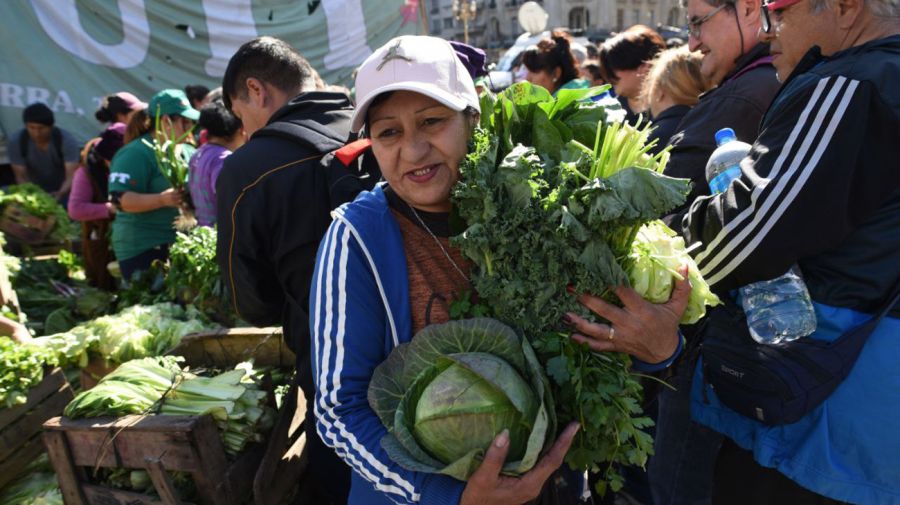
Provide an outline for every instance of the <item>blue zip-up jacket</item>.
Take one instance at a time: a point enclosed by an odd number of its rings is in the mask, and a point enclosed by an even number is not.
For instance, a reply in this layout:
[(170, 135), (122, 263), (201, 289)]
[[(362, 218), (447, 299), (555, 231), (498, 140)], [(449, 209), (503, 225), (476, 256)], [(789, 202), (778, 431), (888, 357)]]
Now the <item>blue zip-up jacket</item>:
[[(687, 243), (703, 243), (694, 253), (702, 273), (715, 290), (725, 290), (776, 277), (798, 262), (815, 305), (818, 327), (812, 338), (830, 340), (866, 321), (884, 305), (900, 279), (900, 57), (900, 36), (891, 36), (822, 58), (815, 49), (802, 61), (771, 106), (749, 157), (742, 162), (742, 175), (722, 194), (696, 200), (683, 223)], [(829, 498), (866, 505), (900, 505), (900, 309), (896, 308), (869, 337), (851, 373), (826, 401), (793, 425), (767, 426), (722, 406), (709, 386), (703, 386), (699, 364), (692, 389), (693, 419), (732, 438), (739, 446), (752, 451), (759, 464), (776, 469), (802, 486)]]
[(386, 430), (368, 404), (367, 395), (369, 383), (375, 368), (386, 359), (395, 346), (412, 340), (412, 332), (406, 259), (399, 226), (389, 209), (382, 187), (378, 186), (373, 191), (360, 194), (356, 200), (334, 211), (334, 219), (319, 248), (310, 297), (310, 322), (313, 352), (313, 373), (316, 389), (314, 409), (319, 437), (354, 469), (349, 500), (349, 505), (376, 505), (393, 503), (435, 505), (454, 505), (459, 503), (464, 483), (443, 475), (409, 471), (391, 461), (380, 445)]

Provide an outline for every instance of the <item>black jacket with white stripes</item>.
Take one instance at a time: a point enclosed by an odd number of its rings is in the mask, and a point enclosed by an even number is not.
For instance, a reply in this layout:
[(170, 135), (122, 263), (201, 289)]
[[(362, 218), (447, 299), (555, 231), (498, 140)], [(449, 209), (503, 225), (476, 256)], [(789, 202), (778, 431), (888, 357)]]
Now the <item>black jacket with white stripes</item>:
[(670, 139), (662, 139), (663, 145), (668, 144), (672, 146), (670, 157), (665, 169), (665, 174), (674, 177), (692, 179), (692, 189), (683, 206), (672, 212), (681, 212), (688, 209), (692, 201), (701, 196), (710, 194), (705, 172), (705, 165), (716, 147), (715, 134), (718, 130), (728, 127), (734, 130), (739, 140), (750, 142), (759, 135), (761, 121), (781, 86), (777, 80), (775, 70), (771, 63), (762, 63), (769, 54), (768, 44), (758, 44), (737, 60), (734, 68), (715, 88), (701, 96), (699, 101), (681, 120)]
[(686, 242), (703, 244), (693, 252), (704, 277), (720, 292), (783, 274), (793, 263), (799, 263), (813, 299), (819, 303), (867, 312), (877, 311), (900, 279), (900, 36), (892, 36), (854, 47), (824, 58), (815, 47), (800, 63), (771, 105), (750, 155), (742, 163), (742, 174), (723, 194), (697, 199), (681, 222)]

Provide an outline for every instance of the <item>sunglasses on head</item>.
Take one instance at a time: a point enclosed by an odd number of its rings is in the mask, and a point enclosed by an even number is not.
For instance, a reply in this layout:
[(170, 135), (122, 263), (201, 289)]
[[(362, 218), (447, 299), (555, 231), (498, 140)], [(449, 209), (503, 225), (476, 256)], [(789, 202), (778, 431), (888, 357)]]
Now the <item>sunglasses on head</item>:
[(775, 0), (777, 1), (764, 3), (761, 6), (761, 27), (763, 32), (768, 34), (772, 33), (773, 25), (771, 17), (771, 13), (775, 11), (780, 10), (797, 3), (802, 0)]

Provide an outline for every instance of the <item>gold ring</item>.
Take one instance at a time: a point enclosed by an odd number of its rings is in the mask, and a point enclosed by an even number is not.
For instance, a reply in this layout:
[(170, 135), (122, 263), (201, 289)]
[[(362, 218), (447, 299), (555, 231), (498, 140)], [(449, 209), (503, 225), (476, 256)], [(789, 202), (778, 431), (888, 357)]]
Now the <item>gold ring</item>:
[(614, 327), (610, 326), (610, 332), (609, 330), (608, 340), (612, 341), (614, 338), (615, 331)]

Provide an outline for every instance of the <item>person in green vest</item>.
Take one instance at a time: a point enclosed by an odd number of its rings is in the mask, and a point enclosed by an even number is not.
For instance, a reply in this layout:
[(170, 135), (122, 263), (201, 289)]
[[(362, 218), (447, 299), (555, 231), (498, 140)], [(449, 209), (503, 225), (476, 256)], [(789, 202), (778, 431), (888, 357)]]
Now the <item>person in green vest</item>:
[[(154, 260), (165, 261), (168, 257), (169, 245), (175, 241), (174, 221), (178, 215), (178, 207), (183, 203), (184, 194), (173, 189), (161, 172), (152, 149), (146, 142), (152, 142), (154, 133), (151, 128), (147, 133), (127, 144), (116, 153), (111, 162), (109, 184), (110, 200), (119, 209), (112, 230), (112, 246), (118, 260), (123, 279), (127, 281), (136, 273), (148, 269)], [(158, 111), (160, 118), (160, 130), (156, 139), (161, 142), (181, 138), (185, 132), (190, 131), (199, 117), (199, 112), (192, 107), (183, 91), (175, 89), (166, 89), (153, 96), (148, 106), (148, 120), (153, 122)], [(191, 145), (183, 142), (180, 146), (180, 156), (187, 162), (196, 149)]]

